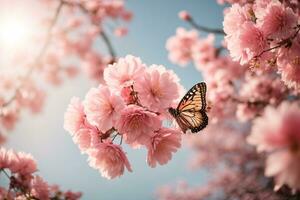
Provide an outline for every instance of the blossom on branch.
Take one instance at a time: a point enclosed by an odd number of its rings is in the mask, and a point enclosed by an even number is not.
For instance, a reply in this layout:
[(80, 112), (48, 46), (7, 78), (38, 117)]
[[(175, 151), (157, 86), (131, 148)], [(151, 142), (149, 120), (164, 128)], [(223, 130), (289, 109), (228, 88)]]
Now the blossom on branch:
[(270, 153), (267, 159), (265, 175), (269, 176), (275, 176), (276, 189), (278, 189), (285, 184), (294, 189), (300, 189), (300, 183), (299, 157), (300, 153), (300, 134), (299, 130), (300, 122), (300, 109), (298, 105), (284, 102), (276, 109), (272, 107), (267, 107), (262, 117), (256, 119), (253, 126), (251, 134), (248, 138), (248, 142), (256, 146), (258, 151), (265, 151)]
[(15, 152), (11, 150), (7, 150), (4, 148), (0, 148), (0, 173), (8, 179), (9, 183), (8, 189), (0, 187), (0, 199), (35, 199), (48, 200), (52, 199), (71, 200), (77, 200), (81, 198), (81, 193), (75, 193), (69, 190), (68, 195), (64, 193), (57, 187), (53, 187), (51, 186), (39, 176), (34, 174), (37, 172), (37, 166), (35, 161), (31, 155), (21, 152)]
[[(164, 121), (169, 119), (168, 108), (176, 104), (183, 89), (179, 82), (179, 79), (175, 73), (161, 65), (151, 65), (149, 68), (140, 58), (128, 55), (105, 68), (104, 73), (104, 77), (105, 83), (89, 90), (82, 104), (78, 98), (72, 98), (65, 114), (64, 128), (71, 133), (74, 142), (78, 145), (81, 152), (87, 154), (90, 166), (98, 170), (104, 178), (112, 179), (121, 176), (125, 170), (132, 171), (128, 160), (121, 147), (123, 139), (131, 148), (137, 148), (144, 147), (148, 149), (147, 163), (152, 167), (155, 167), (157, 162), (162, 165), (170, 161), (173, 153), (175, 153), (181, 144), (181, 131), (176, 129), (163, 127)], [(117, 145), (115, 140), (118, 136), (120, 143)]]

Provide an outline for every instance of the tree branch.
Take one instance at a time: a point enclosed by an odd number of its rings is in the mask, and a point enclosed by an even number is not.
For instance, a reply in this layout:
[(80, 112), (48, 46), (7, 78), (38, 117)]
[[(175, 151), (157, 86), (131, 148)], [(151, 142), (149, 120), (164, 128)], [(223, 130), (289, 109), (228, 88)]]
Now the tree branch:
[(276, 45), (270, 48), (264, 50), (254, 57), (254, 59), (256, 59), (263, 55), (265, 53), (284, 46), (285, 47), (290, 47), (292, 45), (292, 41), (296, 38), (300, 30), (300, 25), (298, 25), (295, 27), (296, 31), (295, 32), (291, 37), (284, 39), (281, 41)]
[(114, 61), (115, 58), (116, 56), (115, 50), (114, 50), (112, 45), (106, 33), (105, 33), (102, 29), (100, 34), (108, 49), (109, 53)]
[(216, 34), (225, 35), (225, 32), (224, 31), (220, 29), (216, 29), (210, 28), (203, 26), (197, 24), (193, 19), (194, 18), (188, 18), (190, 19), (186, 20), (190, 25), (199, 31), (207, 32), (208, 33), (212, 33)]

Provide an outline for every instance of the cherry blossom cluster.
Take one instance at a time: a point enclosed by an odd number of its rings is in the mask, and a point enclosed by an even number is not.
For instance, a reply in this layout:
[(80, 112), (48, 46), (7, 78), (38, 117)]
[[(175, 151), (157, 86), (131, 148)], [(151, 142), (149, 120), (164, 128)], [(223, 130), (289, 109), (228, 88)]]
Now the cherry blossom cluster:
[[(19, 120), (21, 112), (27, 108), (34, 113), (40, 112), (44, 105), (46, 94), (44, 86), (45, 82), (52, 85), (57, 86), (61, 84), (65, 78), (71, 78), (79, 73), (79, 68), (88, 75), (88, 77), (99, 82), (103, 81), (103, 72), (105, 67), (116, 59), (116, 53), (110, 40), (111, 33), (106, 29), (113, 28), (112, 34), (118, 36), (124, 36), (127, 32), (126, 23), (130, 21), (132, 17), (132, 13), (125, 8), (125, 4), (123, 0), (100, 1), (96, 0), (84, 1), (60, 0), (44, 0), (42, 1), (30, 0), (26, 4), (25, 13), (35, 19), (39, 19), (34, 25), (37, 27), (29, 27), (34, 29), (25, 44), (12, 49), (6, 49), (0, 45), (2, 54), (1, 59), (4, 66), (0, 71), (1, 75), (0, 80), (0, 133), (2, 134), (14, 128), (15, 124)], [(24, 7), (24, 3), (17, 1), (13, 2), (4, 0), (1, 3), (0, 13), (6, 13), (3, 11), (13, 10), (13, 7)], [(103, 52), (95, 48), (96, 44), (108, 50)], [(39, 8), (42, 12), (31, 12), (31, 9)], [(35, 13), (34, 17), (29, 13)], [(30, 45), (30, 54), (28, 49)]]
[(258, 152), (264, 152), (269, 153), (266, 162), (265, 176), (275, 177), (275, 183), (276, 181), (275, 189), (278, 190), (284, 185), (291, 187), (295, 191), (300, 189), (300, 172), (299, 168), (300, 164), (300, 135), (299, 131), (300, 125), (300, 111), (299, 104), (295, 102), (292, 103), (284, 102), (276, 108), (269, 106), (266, 108), (263, 115), (254, 121), (251, 134), (247, 139), (249, 143), (255, 145)]
[(299, 20), (299, 4), (294, 4), (271, 0), (258, 0), (244, 5), (234, 4), (226, 11), (224, 19), (224, 30), (226, 34), (225, 39), (228, 49), (233, 60), (240, 62), (242, 64), (250, 63), (251, 67), (267, 69), (270, 68), (275, 68), (280, 75), (282, 80), (288, 87), (293, 89), (298, 92), (300, 83), (299, 73), (299, 58), (300, 38), (299, 33), (300, 29)]
[(0, 148), (0, 175), (7, 178), (9, 183), (8, 188), (0, 187), (0, 199), (4, 199), (11, 200), (15, 199), (22, 200), (32, 199), (45, 200), (55, 199), (60, 200), (75, 200), (80, 199), (82, 193), (78, 192), (67, 191), (65, 192), (61, 191), (57, 185), (48, 185), (48, 183), (39, 176), (34, 174), (37, 170), (37, 166), (35, 161), (31, 155), (23, 152), (15, 152), (11, 150), (7, 150), (4, 148)]
[[(185, 184), (179, 184), (177, 189), (168, 186), (160, 189), (158, 195), (159, 199), (210, 199), (221, 193), (220, 199), (246, 199), (265, 198), (272, 199), (299, 198), (299, 158), (300, 152), (299, 125), (299, 96), (296, 84), (298, 73), (297, 56), (299, 24), (298, 26), (299, 13), (297, 1), (270, 1), (258, 0), (256, 1), (225, 1), (234, 4), (225, 9), (224, 31), (201, 26), (197, 24), (190, 13), (183, 11), (179, 13), (179, 18), (190, 24), (194, 28), (190, 30), (178, 28), (175, 36), (171, 36), (166, 43), (166, 47), (169, 52), (169, 59), (174, 63), (184, 67), (192, 61), (197, 70), (201, 71), (204, 80), (208, 85), (207, 99), (211, 109), (209, 113), (210, 123), (200, 136), (189, 136), (185, 138), (188, 145), (194, 150), (195, 154), (190, 164), (191, 169), (205, 168), (213, 171), (212, 178), (202, 187), (191, 187)], [(218, 44), (213, 34), (223, 34), (226, 40)], [(211, 32), (205, 37), (200, 37), (198, 32)], [(289, 68), (289, 71), (282, 70)]]
[[(90, 78), (99, 82), (103, 82), (103, 71), (107, 64), (114, 62), (116, 58), (116, 53), (109, 39), (108, 30), (113, 28), (113, 34), (119, 37), (124, 35), (128, 32), (126, 27), (122, 22), (128, 23), (132, 18), (132, 13), (125, 9), (125, 4), (123, 0), (101, 1), (96, 0), (86, 1), (58, 0), (61, 1), (65, 8), (66, 16), (61, 16), (65, 20), (66, 25), (62, 27), (58, 27), (55, 31), (55, 44), (53, 51), (54, 56), (56, 56), (58, 61), (61, 63), (60, 57), (71, 57), (79, 61), (77, 63), (88, 76)], [(102, 52), (95, 48), (95, 44), (100, 44), (106, 48), (107, 48), (107, 52)], [(61, 49), (59, 54), (57, 53), (57, 49)], [(47, 2), (53, 4), (52, 0)], [(69, 15), (73, 16), (70, 19)], [(50, 60), (54, 60), (51, 57)]]
[[(0, 78), (0, 87), (1, 95), (14, 95), (14, 100), (11, 102), (11, 106), (1, 109), (0, 114), (0, 122), (1, 126), (7, 130), (10, 130), (14, 128), (14, 123), (18, 120), (21, 109), (27, 108), (33, 113), (40, 112), (44, 103), (45, 93), (42, 89), (38, 88), (34, 81), (30, 78), (19, 87), (22, 81), (17, 78), (11, 76), (7, 76), (1, 73)], [(4, 98), (0, 97), (0, 106), (5, 106), (6, 103)], [(15, 94), (12, 94), (18, 86), (19, 88)]]
[[(164, 120), (171, 120), (167, 110), (170, 107), (174, 107), (181, 95), (183, 89), (179, 83), (179, 79), (173, 71), (167, 69), (161, 65), (152, 65), (148, 67), (139, 58), (129, 55), (108, 66), (104, 70), (104, 77), (105, 83), (89, 90), (83, 101), (76, 97), (72, 99), (68, 108), (65, 114), (64, 128), (70, 133), (74, 141), (79, 147), (82, 153), (88, 154), (89, 165), (99, 171), (103, 177), (110, 179), (120, 176), (124, 173), (125, 167), (128, 171), (132, 171), (129, 161), (121, 146), (123, 140), (134, 149), (142, 147), (147, 147), (147, 162), (150, 167), (154, 167), (158, 164), (162, 165), (170, 161), (173, 153), (175, 153), (181, 144), (181, 131), (176, 128), (162, 126)], [(116, 137), (119, 137), (119, 143), (116, 143)]]

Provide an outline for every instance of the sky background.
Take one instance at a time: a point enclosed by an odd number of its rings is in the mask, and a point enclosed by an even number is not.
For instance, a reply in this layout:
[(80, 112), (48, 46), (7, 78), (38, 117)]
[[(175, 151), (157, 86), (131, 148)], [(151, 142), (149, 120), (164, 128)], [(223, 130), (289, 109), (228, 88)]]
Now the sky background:
[[(49, 88), (45, 106), (42, 113), (35, 116), (25, 113), (15, 129), (11, 134), (6, 147), (32, 154), (38, 164), (39, 174), (51, 184), (56, 183), (64, 189), (70, 189), (83, 192), (83, 200), (103, 199), (107, 200), (120, 199), (126, 200), (139, 199), (155, 199), (155, 192), (159, 186), (175, 183), (184, 179), (191, 185), (203, 184), (209, 176), (205, 171), (188, 171), (188, 160), (193, 156), (193, 152), (184, 147), (178, 151), (167, 165), (157, 167), (153, 169), (146, 164), (146, 151), (142, 149), (134, 151), (125, 147), (129, 160), (133, 169), (132, 173), (126, 172), (122, 177), (112, 180), (105, 179), (95, 170), (88, 166), (86, 155), (81, 155), (79, 149), (73, 142), (70, 136), (63, 128), (63, 116), (71, 97), (76, 96), (83, 97), (94, 84), (83, 75), (73, 80), (66, 80), (62, 86)], [(169, 69), (173, 69), (181, 79), (181, 82), (185, 88), (189, 88), (202, 80), (200, 73), (191, 65), (186, 68), (181, 68), (171, 63), (168, 59), (168, 53), (165, 48), (166, 40), (175, 33), (177, 27), (182, 26), (190, 29), (189, 25), (178, 19), (178, 12), (182, 10), (188, 10), (199, 24), (214, 28), (222, 28), (223, 8), (213, 0), (126, 0), (126, 7), (134, 13), (133, 21), (129, 25), (129, 35), (121, 39), (111, 37), (118, 56), (124, 56), (128, 54), (138, 56), (147, 64), (161, 64)], [(1, 177), (0, 182), (4, 180)]]

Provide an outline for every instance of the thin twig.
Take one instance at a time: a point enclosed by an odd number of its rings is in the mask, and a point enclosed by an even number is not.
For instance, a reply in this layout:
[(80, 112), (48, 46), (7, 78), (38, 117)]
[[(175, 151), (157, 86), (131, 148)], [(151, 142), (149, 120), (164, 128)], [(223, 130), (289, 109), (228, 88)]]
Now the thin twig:
[(2, 171), (9, 180), (10, 178), (10, 177), (8, 173), (3, 169), (1, 169), (1, 173)]
[(114, 50), (112, 45), (107, 35), (104, 31), (105, 30), (101, 30), (101, 33), (100, 34), (105, 43), (107, 47), (111, 57), (113, 58), (111, 59), (115, 59), (116, 55), (115, 50)]
[(112, 141), (112, 143), (115, 139), (119, 134), (120, 133), (117, 133), (113, 136)]
[(291, 45), (292, 41), (296, 38), (300, 30), (300, 25), (297, 25), (296, 27), (297, 29), (295, 33), (290, 37), (279, 42), (276, 46), (266, 49), (261, 52), (256, 56), (253, 58), (258, 58), (264, 54), (265, 53), (269, 51), (271, 51), (275, 49), (279, 48), (283, 46)]
[(216, 34), (225, 35), (225, 32), (223, 30), (219, 29), (207, 28), (209, 27), (202, 26), (198, 24), (191, 18), (186, 21), (188, 22), (192, 25), (191, 26), (200, 31), (201, 31), (209, 33), (214, 33)]
[[(9, 181), (11, 178), (9, 175), (5, 170), (6, 169), (1, 169), (1, 172), (5, 173), (4, 174), (8, 179)], [(13, 187), (12, 189), (17, 193), (17, 189)], [(12, 187), (9, 187), (9, 191), (11, 188)]]
[(123, 138), (123, 134), (122, 133), (120, 141), (120, 145), (122, 145)]
[[(32, 196), (33, 195), (29, 193), (31, 192), (27, 192), (23, 189), (25, 188), (19, 188), (19, 189), (26, 198), (26, 200), (31, 200), (35, 199), (33, 200), (38, 200), (36, 197)], [(1, 173), (2, 171), (8, 179), (11, 180), (11, 179), (16, 177), (13, 176), (9, 176), (9, 174), (4, 170), (6, 169), (1, 169)], [(14, 193), (18, 193), (18, 189), (17, 191), (18, 188), (14, 187), (11, 188), (16, 192)]]

